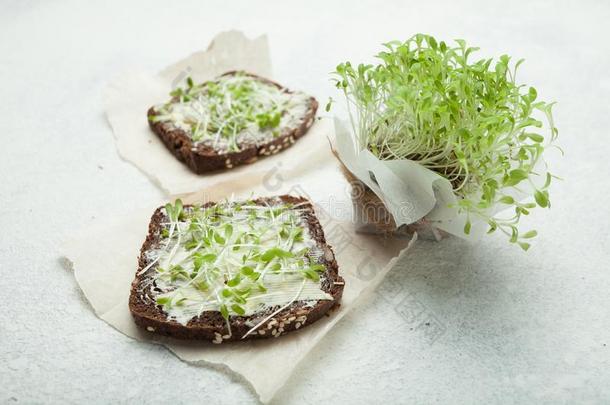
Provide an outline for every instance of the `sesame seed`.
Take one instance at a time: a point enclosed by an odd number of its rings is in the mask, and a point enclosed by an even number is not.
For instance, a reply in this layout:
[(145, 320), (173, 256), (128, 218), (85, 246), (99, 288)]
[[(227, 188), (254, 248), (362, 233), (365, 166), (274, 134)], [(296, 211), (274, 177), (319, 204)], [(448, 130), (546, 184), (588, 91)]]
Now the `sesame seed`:
[(148, 330), (146, 331), (153, 332), (155, 331), (155, 328), (151, 326), (148, 326), (146, 329)]
[(301, 323), (299, 322), (298, 321), (295, 325), (295, 329), (299, 329), (301, 327)]
[(273, 145), (273, 144), (269, 146), (269, 150), (273, 151), (276, 147), (276, 145)]

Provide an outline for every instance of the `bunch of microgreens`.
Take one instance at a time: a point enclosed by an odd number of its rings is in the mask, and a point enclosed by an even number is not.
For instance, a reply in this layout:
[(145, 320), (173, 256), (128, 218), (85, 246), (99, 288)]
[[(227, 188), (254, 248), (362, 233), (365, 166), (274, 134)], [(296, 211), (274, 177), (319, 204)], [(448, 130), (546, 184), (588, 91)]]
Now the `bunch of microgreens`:
[[(207, 207), (195, 206), (184, 209), (181, 200), (176, 200), (174, 205), (168, 203), (165, 207), (168, 222), (163, 224), (161, 235), (164, 250), (167, 254), (165, 262), (170, 264), (168, 268), (156, 267), (155, 279), (171, 286), (170, 290), (156, 297), (156, 302), (167, 310), (175, 306), (195, 304), (201, 308), (197, 315), (205, 308), (211, 307), (220, 312), (228, 323), (229, 315), (243, 315), (247, 312), (245, 306), (251, 294), (263, 299), (267, 290), (265, 282), (266, 275), (300, 275), (303, 284), (307, 279), (319, 283), (320, 273), (326, 269), (312, 258), (310, 241), (305, 244), (299, 206), (286, 203), (264, 206), (251, 201), (221, 203)], [(196, 296), (184, 294), (188, 286), (195, 288), (198, 292)], [(184, 248), (188, 254), (177, 259), (176, 253), (179, 248)]]
[[(361, 148), (366, 148), (381, 160), (410, 159), (450, 180), (458, 200), (457, 207), (469, 217), (463, 231), (470, 234), (472, 219), (476, 217), (489, 223), (489, 233), (499, 229), (526, 251), (530, 245), (525, 240), (536, 236), (536, 230), (520, 234), (517, 226), (521, 217), (537, 206), (550, 207), (548, 189), (553, 176), (541, 166), (543, 152), (556, 139), (558, 132), (554, 125), (551, 110), (553, 104), (537, 100), (537, 90), (515, 83), (517, 69), (523, 60), (511, 65), (509, 56), (503, 55), (495, 63), (491, 58), (472, 61), (468, 59), (477, 48), (467, 47), (463, 40), (456, 40), (457, 46), (452, 47), (427, 35), (418, 34), (403, 43), (396, 41), (385, 44), (387, 50), (376, 55), (381, 61), (377, 66), (360, 64), (356, 68), (348, 62), (338, 65), (334, 74), (336, 86), (344, 92), (356, 141)], [(514, 215), (509, 218), (501, 218), (494, 213), (513, 206)], [(518, 202), (515, 196), (526, 193), (536, 201)], [(543, 122), (534, 116), (538, 114), (546, 119), (548, 135), (542, 135)]]
[(239, 151), (238, 136), (246, 132), (259, 136), (261, 131), (274, 137), (279, 135), (279, 128), (283, 113), (291, 107), (293, 95), (265, 82), (242, 73), (232, 75), (222, 76), (215, 80), (197, 84), (188, 76), (185, 87), (178, 87), (170, 93), (172, 100), (156, 109), (157, 114), (151, 118), (153, 122), (160, 121), (179, 121), (190, 130), (192, 142), (211, 141), (215, 148), (225, 142), (229, 151)]

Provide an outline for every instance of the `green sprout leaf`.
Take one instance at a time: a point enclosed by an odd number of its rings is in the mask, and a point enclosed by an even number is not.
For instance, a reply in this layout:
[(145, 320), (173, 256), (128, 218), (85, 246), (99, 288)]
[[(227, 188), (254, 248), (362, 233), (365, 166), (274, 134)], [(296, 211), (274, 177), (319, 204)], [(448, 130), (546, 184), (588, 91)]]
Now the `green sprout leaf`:
[(334, 100), (333, 101), (332, 97), (329, 97), (328, 101), (325, 107), (325, 111), (329, 113), (332, 107), (332, 104)]
[(199, 245), (199, 242), (197, 240), (193, 239), (187, 242), (186, 242), (184, 246), (185, 246), (186, 250), (191, 250), (195, 248)]
[(209, 285), (204, 281), (197, 281), (193, 283), (193, 284), (197, 290), (199, 290), (203, 292), (208, 291), (209, 287)]
[(323, 272), (327, 269), (326, 268), (324, 265), (320, 264), (315, 264), (310, 266), (310, 270), (317, 272)]
[(239, 315), (243, 315), (245, 314), (245, 310), (242, 306), (235, 304), (234, 303), (231, 307), (232, 310)]
[(509, 205), (513, 205), (515, 202), (514, 198), (510, 196), (502, 196), (504, 197), (500, 198), (499, 202), (505, 204)]
[(199, 269), (201, 268), (204, 263), (212, 263), (216, 261), (217, 257), (217, 255), (213, 253), (209, 253), (205, 254), (195, 253), (193, 256), (193, 260), (194, 268), (198, 270)]
[(227, 307), (225, 304), (221, 304), (220, 308), (220, 312), (222, 316), (225, 320), (229, 318), (229, 312)]
[(543, 208), (545, 208), (549, 206), (548, 192), (546, 190), (544, 191), (537, 190), (535, 193), (535, 200), (538, 205)]
[(525, 239), (534, 238), (536, 235), (537, 237), (537, 231), (533, 230), (531, 230), (522, 235), (521, 237)]
[(317, 272), (313, 270), (309, 269), (307, 269), (303, 271), (305, 278), (309, 279), (315, 282), (318, 282), (319, 280), (319, 276)]
[(226, 239), (222, 237), (222, 236), (217, 233), (214, 233), (214, 240), (217, 244), (224, 245), (226, 241)]
[(227, 286), (231, 287), (235, 287), (240, 284), (241, 280), (241, 276), (242, 275), (238, 274), (236, 276), (227, 282)]
[(179, 220), (183, 214), (182, 209), (183, 211), (183, 205), (181, 199), (176, 199), (173, 206), (171, 203), (167, 203), (164, 207), (170, 220), (170, 221), (174, 222)]
[(269, 262), (273, 259), (277, 257), (278, 258), (288, 258), (293, 257), (293, 254), (278, 247), (275, 247), (265, 251), (261, 257), (262, 262)]
[(524, 170), (520, 169), (515, 169), (510, 171), (508, 175), (507, 180), (505, 180), (504, 185), (508, 187), (514, 186), (521, 182), (522, 181), (528, 178), (528, 175)]
[(471, 230), (471, 223), (472, 222), (468, 221), (465, 223), (464, 230), (464, 234), (469, 235)]

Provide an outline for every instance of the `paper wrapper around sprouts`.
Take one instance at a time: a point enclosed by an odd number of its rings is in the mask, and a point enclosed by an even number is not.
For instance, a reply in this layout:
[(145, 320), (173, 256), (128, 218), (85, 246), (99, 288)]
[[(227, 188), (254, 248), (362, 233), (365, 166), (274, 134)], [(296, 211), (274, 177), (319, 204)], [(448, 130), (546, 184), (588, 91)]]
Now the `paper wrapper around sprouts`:
[[(230, 70), (244, 70), (273, 80), (270, 55), (266, 35), (250, 40), (237, 30), (218, 34), (212, 41), (207, 50), (198, 52), (166, 68), (158, 74), (148, 72), (134, 71), (123, 74), (113, 80), (104, 91), (103, 98), (105, 112), (112, 128), (118, 153), (125, 160), (133, 164), (169, 195), (173, 195), (192, 192), (217, 183), (242, 176), (253, 171), (265, 172), (283, 161), (287, 166), (298, 166), (312, 157), (310, 151), (316, 149), (313, 144), (321, 144), (326, 142), (327, 133), (321, 134), (317, 123), (312, 126), (306, 135), (291, 147), (278, 154), (261, 159), (256, 164), (244, 165), (227, 171), (198, 175), (190, 171), (188, 167), (174, 157), (148, 126), (147, 111), (150, 107), (168, 100), (170, 91), (178, 86), (183, 86), (187, 77), (191, 77), (196, 82), (201, 82), (215, 78)], [(290, 83), (281, 82), (289, 87)]]
[(471, 219), (472, 227), (469, 235), (464, 234), (464, 226), (466, 222), (466, 216), (459, 213), (455, 207), (456, 197), (449, 181), (436, 173), (411, 160), (381, 160), (368, 150), (360, 148), (344, 123), (335, 118), (335, 136), (333, 148), (343, 167), (344, 174), (353, 187), (352, 197), (360, 231), (368, 231), (380, 233), (405, 232), (409, 233), (416, 232), (422, 237), (440, 239), (444, 233), (452, 234), (466, 239), (479, 239), (485, 230), (485, 223)]

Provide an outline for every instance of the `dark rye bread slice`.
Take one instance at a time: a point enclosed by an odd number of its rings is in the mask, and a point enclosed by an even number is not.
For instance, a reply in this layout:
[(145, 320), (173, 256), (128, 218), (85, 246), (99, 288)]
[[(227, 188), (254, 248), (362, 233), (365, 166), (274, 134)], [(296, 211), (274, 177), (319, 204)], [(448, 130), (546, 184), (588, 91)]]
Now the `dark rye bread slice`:
[[(314, 97), (309, 97), (308, 107), (298, 127), (294, 128), (280, 128), (280, 134), (270, 141), (263, 144), (246, 147), (237, 152), (220, 152), (212, 147), (201, 144), (195, 145), (188, 134), (183, 130), (172, 125), (168, 122), (157, 121), (153, 122), (152, 118), (156, 115), (154, 107), (149, 108), (147, 113), (149, 126), (176, 158), (187, 165), (192, 171), (198, 174), (229, 169), (239, 165), (253, 163), (260, 157), (275, 154), (289, 147), (305, 134), (313, 124), (319, 103)], [(244, 74), (281, 89), (285, 89), (287, 93), (293, 93), (275, 82), (257, 75), (243, 72), (231, 71), (221, 76), (240, 74)]]
[[(193, 318), (185, 325), (168, 318), (167, 314), (150, 297), (154, 284), (142, 287), (143, 284), (156, 269), (155, 265), (141, 275), (140, 273), (149, 263), (146, 253), (160, 243), (161, 223), (167, 220), (161, 206), (154, 212), (149, 225), (149, 233), (141, 249), (136, 275), (131, 288), (129, 307), (136, 324), (148, 331), (180, 339), (207, 340), (216, 343), (241, 340), (249, 330), (281, 307), (271, 308), (267, 311), (248, 316), (231, 315), (229, 319), (232, 333), (230, 337), (226, 322), (219, 311), (206, 311), (197, 317)], [(318, 300), (314, 303), (301, 301), (296, 301), (264, 323), (254, 332), (248, 335), (245, 339), (256, 339), (276, 337), (309, 325), (320, 319), (339, 303), (343, 292), (344, 280), (338, 273), (338, 266), (332, 249), (326, 242), (323, 230), (316, 216), (312, 204), (305, 198), (284, 195), (277, 197), (286, 203), (299, 204), (311, 236), (317, 246), (324, 254), (316, 260), (327, 268), (320, 276), (321, 289), (332, 296), (334, 300)], [(260, 198), (253, 201), (260, 206), (272, 201), (272, 198)], [(209, 207), (216, 203), (207, 203), (202, 207)]]

